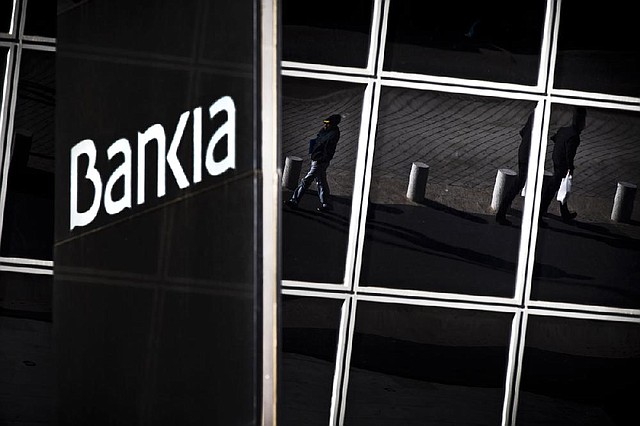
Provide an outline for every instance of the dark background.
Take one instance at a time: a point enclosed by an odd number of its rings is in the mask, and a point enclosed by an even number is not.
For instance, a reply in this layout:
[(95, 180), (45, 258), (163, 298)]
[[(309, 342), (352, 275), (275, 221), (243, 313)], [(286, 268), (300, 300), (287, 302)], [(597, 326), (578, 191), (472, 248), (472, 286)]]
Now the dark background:
[[(255, 6), (254, 1), (117, 1), (86, 1), (59, 13), (57, 31), (57, 135), (54, 313), (53, 321), (58, 373), (57, 422), (67, 425), (146, 424), (162, 425), (257, 424), (259, 363), (256, 304), (258, 282), (256, 188), (260, 180), (256, 166), (256, 49)], [(146, 203), (137, 206), (137, 133), (159, 122), (165, 129), (168, 149), (181, 113), (203, 107), (203, 156), (212, 134), (225, 119), (225, 114), (209, 119), (208, 107), (223, 96), (232, 96), (236, 106), (236, 168), (214, 178), (207, 173), (203, 158), (203, 181), (194, 185), (192, 175), (192, 113), (177, 154), (191, 185), (181, 191), (167, 166), (165, 197), (156, 197), (156, 144), (152, 140), (147, 147)], [(71, 146), (86, 138), (95, 141), (103, 184), (122, 159), (107, 160), (106, 150), (117, 138), (128, 138), (132, 149), (132, 208), (110, 216), (102, 207), (93, 223), (69, 230), (69, 162)], [(91, 200), (93, 188), (84, 181), (79, 202)], [(80, 182), (87, 166), (79, 167)], [(221, 159), (226, 152), (215, 152)]]

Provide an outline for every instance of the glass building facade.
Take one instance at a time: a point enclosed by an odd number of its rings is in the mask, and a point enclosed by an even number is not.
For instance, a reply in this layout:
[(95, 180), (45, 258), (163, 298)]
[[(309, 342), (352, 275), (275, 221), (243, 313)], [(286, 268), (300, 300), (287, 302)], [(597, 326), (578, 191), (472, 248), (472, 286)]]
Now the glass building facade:
[[(280, 391), (282, 425), (623, 425), (636, 418), (632, 403), (640, 376), (640, 212), (632, 205), (640, 174), (640, 51), (633, 41), (631, 14), (620, 1), (605, 7), (569, 0), (423, 2), (409, 0), (326, 2), (312, 14), (299, 1), (282, 1), (282, 133), (283, 199), (290, 197), (297, 183), (288, 173), (303, 177), (309, 169), (308, 140), (314, 137), (326, 115), (341, 114), (340, 139), (326, 175), (334, 210), (319, 214), (317, 189), (312, 185), (296, 207), (282, 209), (282, 381)], [(565, 207), (555, 198), (555, 178), (562, 169), (558, 153), (573, 122), (574, 111), (586, 108), (586, 122), (572, 156), (573, 187)], [(495, 220), (501, 201), (512, 191), (504, 220)]]
[[(296, 208), (281, 207), (278, 425), (559, 425), (566, 426), (627, 425), (638, 416), (633, 406), (640, 393), (640, 208), (634, 205), (640, 174), (640, 57), (631, 5), (618, 0), (605, 6), (569, 0), (488, 1), (329, 0), (317, 5), (291, 0), (280, 0), (281, 69), (279, 143), (273, 145), (282, 161), (281, 201), (289, 199), (310, 167), (309, 146), (328, 116), (339, 113), (341, 134), (334, 157), (326, 170), (332, 211), (318, 212), (318, 187), (313, 182)], [(54, 406), (54, 368), (51, 356), (55, 147), (54, 137), (56, 14), (83, 4), (77, 1), (5, 0), (0, 2), (0, 328), (0, 348), (0, 422), (46, 422)], [(558, 172), (573, 170), (573, 187), (564, 208), (555, 196)], [(568, 130), (579, 136), (568, 164), (562, 167), (559, 150)], [(586, 111), (584, 128), (573, 128), (576, 110)], [(504, 220), (496, 221), (497, 209), (511, 192)], [(577, 217), (562, 215), (565, 207)]]
[(50, 420), (54, 402), (55, 370), (53, 358), (52, 321), (54, 191), (55, 156), (54, 152), (55, 68), (56, 2), (35, 0), (27, 1), (2, 0), (0, 6), (0, 230), (0, 381), (0, 424), (14, 424), (19, 421), (47, 424)]

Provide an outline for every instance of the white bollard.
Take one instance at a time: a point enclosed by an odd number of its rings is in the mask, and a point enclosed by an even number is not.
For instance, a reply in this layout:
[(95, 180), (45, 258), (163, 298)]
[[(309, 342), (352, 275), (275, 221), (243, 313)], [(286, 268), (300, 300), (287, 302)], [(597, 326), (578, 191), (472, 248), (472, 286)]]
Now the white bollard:
[(611, 216), (611, 221), (622, 222), (629, 221), (631, 217), (637, 185), (627, 182), (618, 182)]
[(497, 171), (496, 181), (494, 187), (491, 205), (491, 207), (494, 211), (498, 209), (501, 201), (504, 197), (511, 186), (514, 185), (514, 182), (517, 176), (516, 172), (510, 169), (503, 168)]
[(414, 162), (412, 165), (406, 197), (412, 201), (417, 202), (422, 202), (425, 197), (425, 193), (429, 170), (429, 166), (422, 162)]
[(294, 156), (287, 156), (285, 161), (285, 165), (283, 173), (282, 182), (282, 186), (288, 189), (294, 190), (297, 186), (300, 179), (300, 175), (302, 166), (302, 158)]

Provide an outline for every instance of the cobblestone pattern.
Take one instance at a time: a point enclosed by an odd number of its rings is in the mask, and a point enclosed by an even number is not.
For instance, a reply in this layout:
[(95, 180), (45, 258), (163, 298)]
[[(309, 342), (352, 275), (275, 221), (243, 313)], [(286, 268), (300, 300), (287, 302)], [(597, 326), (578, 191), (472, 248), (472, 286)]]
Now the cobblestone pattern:
[[(407, 183), (413, 161), (421, 161), (429, 165), (429, 183), (486, 191), (493, 187), (498, 168), (517, 169), (517, 152), (520, 141), (519, 131), (535, 104), (523, 101), (419, 91), (410, 89), (384, 88), (382, 95), (376, 139), (373, 181), (398, 180)], [(582, 134), (582, 141), (575, 159), (574, 195), (613, 199), (618, 181), (640, 184), (640, 118), (637, 114), (589, 108), (586, 127)], [(353, 176), (357, 150), (363, 89), (356, 89), (331, 93), (321, 98), (307, 99), (286, 98), (283, 102), (283, 156), (294, 155), (304, 159), (303, 174), (308, 164), (307, 143), (319, 130), (322, 118), (335, 111), (344, 115), (341, 125), (342, 136), (331, 169), (333, 176)], [(570, 123), (571, 117), (569, 107), (559, 105), (554, 107), (549, 135), (553, 135), (558, 128)], [(550, 155), (554, 143), (549, 141), (544, 170), (553, 171)], [(339, 186), (352, 185), (339, 180), (334, 183)]]

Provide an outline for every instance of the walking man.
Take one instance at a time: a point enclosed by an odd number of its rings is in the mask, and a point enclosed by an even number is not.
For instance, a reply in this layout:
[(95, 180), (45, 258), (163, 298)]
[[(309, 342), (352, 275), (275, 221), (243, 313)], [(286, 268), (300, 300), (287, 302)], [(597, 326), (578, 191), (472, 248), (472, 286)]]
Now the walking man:
[(311, 139), (309, 149), (311, 160), (311, 165), (309, 170), (298, 186), (289, 200), (285, 201), (285, 205), (293, 208), (297, 207), (300, 200), (311, 183), (316, 179), (320, 204), (317, 210), (321, 212), (333, 210), (329, 199), (330, 195), (330, 189), (327, 180), (326, 171), (335, 153), (338, 141), (340, 137), (340, 130), (338, 126), (341, 120), (341, 115), (334, 114), (323, 120), (323, 126), (320, 130), (315, 139)]
[(525, 125), (519, 132), (521, 141), (518, 152), (518, 174), (516, 180), (500, 203), (496, 215), (496, 222), (502, 225), (510, 225), (511, 223), (506, 217), (507, 212), (516, 196), (524, 187), (527, 179), (529, 156), (531, 144), (531, 133), (533, 122), (534, 112), (531, 112)]
[[(585, 126), (586, 120), (586, 109), (583, 107), (576, 107), (573, 116), (572, 124), (568, 126), (560, 128), (555, 135), (551, 138), (554, 142), (554, 146), (552, 156), (554, 171), (552, 179), (548, 187), (543, 189), (540, 211), (540, 217), (546, 214), (549, 206), (560, 186), (563, 178), (567, 175), (567, 171), (572, 177), (574, 170), (574, 160), (580, 141), (580, 135)], [(566, 203), (560, 202), (560, 210), (562, 218), (565, 222), (569, 222), (573, 220), (577, 214), (569, 211)]]

